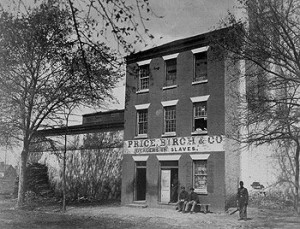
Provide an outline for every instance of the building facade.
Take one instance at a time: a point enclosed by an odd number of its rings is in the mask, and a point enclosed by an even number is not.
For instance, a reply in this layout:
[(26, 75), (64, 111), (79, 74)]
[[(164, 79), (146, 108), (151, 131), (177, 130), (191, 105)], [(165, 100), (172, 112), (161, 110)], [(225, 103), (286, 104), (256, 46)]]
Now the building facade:
[(208, 33), (172, 42), (164, 45), (131, 55), (127, 57), (126, 96), (124, 134), (124, 152), (122, 168), (122, 204), (141, 203), (153, 207), (173, 206), (177, 199), (179, 187), (184, 186), (188, 189), (192, 186), (199, 195), (200, 202), (210, 204), (212, 210), (223, 210), (231, 205), (237, 189), (240, 176), (239, 147), (233, 142), (225, 137), (228, 132), (232, 131), (231, 117), (236, 105), (231, 90), (237, 90), (239, 85), (231, 82), (229, 73), (237, 67), (228, 62), (224, 53), (219, 52), (217, 48), (212, 45), (212, 40), (222, 36), (227, 30), (223, 29), (218, 31)]

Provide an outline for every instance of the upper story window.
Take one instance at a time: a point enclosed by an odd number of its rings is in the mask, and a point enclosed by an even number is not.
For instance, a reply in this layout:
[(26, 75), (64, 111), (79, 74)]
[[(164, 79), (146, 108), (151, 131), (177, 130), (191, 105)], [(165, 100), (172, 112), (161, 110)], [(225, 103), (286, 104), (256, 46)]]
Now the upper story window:
[(178, 100), (171, 100), (167, 101), (162, 101), (161, 103), (164, 108), (164, 132), (163, 136), (176, 136), (176, 106), (178, 102)]
[(177, 67), (177, 60), (175, 57), (174, 59), (170, 59), (165, 61), (166, 67), (166, 76), (164, 86), (166, 87), (174, 85), (176, 85), (176, 81)]
[(165, 133), (176, 132), (176, 106), (166, 106), (168, 107), (164, 107), (164, 131)]
[(209, 98), (209, 95), (206, 95), (202, 96), (192, 97), (190, 98), (193, 104), (193, 119), (192, 134), (207, 134), (207, 102)]
[(141, 104), (135, 105), (136, 111), (137, 111), (136, 115), (137, 114), (136, 118), (137, 118), (136, 122), (137, 128), (137, 136), (135, 137), (141, 138), (145, 138), (147, 137), (148, 129), (148, 109), (150, 105), (150, 103), (146, 103), (148, 104)]
[(198, 102), (193, 104), (193, 132), (198, 132), (207, 133), (207, 102), (205, 101), (203, 102)]
[(207, 57), (207, 52), (209, 48), (209, 46), (205, 46), (203, 47), (202, 47), (191, 50), (194, 55), (194, 71), (193, 84), (207, 82), (207, 62), (208, 64)]
[(137, 123), (138, 131), (138, 135), (142, 135), (147, 134), (148, 130), (148, 110), (146, 109), (142, 109), (144, 110), (138, 110), (137, 113)]
[(149, 85), (150, 71), (150, 67), (149, 69), (150, 65), (148, 64), (140, 66), (139, 67), (139, 82), (138, 89), (140, 90), (144, 90), (149, 89)]
[(197, 82), (205, 80), (207, 80), (207, 52), (199, 52), (201, 53), (197, 53), (194, 55), (195, 65), (195, 72), (193, 82)]

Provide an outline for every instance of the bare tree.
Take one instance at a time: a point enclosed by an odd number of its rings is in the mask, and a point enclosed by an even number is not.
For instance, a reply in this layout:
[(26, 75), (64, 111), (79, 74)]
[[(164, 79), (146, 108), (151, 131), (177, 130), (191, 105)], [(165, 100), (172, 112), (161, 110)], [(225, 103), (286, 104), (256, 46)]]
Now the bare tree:
[[(148, 29), (147, 24), (151, 17), (161, 18), (161, 16), (156, 15), (150, 6), (149, 0), (68, 0), (66, 1), (59, 1), (60, 7), (68, 11), (72, 16), (71, 21), (74, 27), (79, 47), (80, 45), (83, 57), (85, 59), (85, 50), (81, 47), (88, 44), (93, 51), (98, 51), (98, 44), (107, 43), (107, 42), (116, 46), (116, 51), (122, 53), (122, 55), (127, 54), (134, 51), (136, 44), (141, 44), (145, 46), (148, 46), (149, 41), (154, 38)], [(40, 4), (46, 0), (35, 0), (29, 1), (19, 0), (15, 0), (5, 5), (0, 3), (0, 7), (15, 11), (17, 13), (27, 11), (32, 7)], [(120, 57), (114, 56), (115, 59), (111, 59), (111, 61), (117, 61), (121, 65)], [(57, 0), (47, 0), (50, 2), (54, 2)]]
[[(27, 1), (17, 0), (10, 2), (10, 7), (0, 4), (0, 82), (1, 126), (5, 126), (8, 134), (22, 143), (22, 148), (20, 167), (20, 177), (18, 199), (18, 205), (21, 206), (24, 202), (24, 183), (26, 163), (29, 155), (29, 148), (34, 139), (35, 134), (38, 129), (55, 125), (57, 121), (62, 119), (63, 107), (73, 105), (93, 105), (99, 108), (106, 98), (112, 98), (111, 90), (120, 78), (122, 71), (118, 68), (123, 62), (118, 53), (133, 52), (134, 44), (143, 43), (148, 38), (153, 38), (146, 27), (146, 23), (149, 19), (147, 15), (152, 12), (148, 0), (134, 0), (130, 1), (118, 0), (80, 0), (76, 1), (72, 0), (64, 1), (48, 0)], [(113, 51), (105, 44), (113, 40), (117, 41), (118, 49)]]
[(294, 145), (296, 143), (295, 142), (288, 139), (281, 141), (278, 144), (280, 148), (277, 149), (275, 155), (274, 155), (277, 160), (279, 167), (281, 171), (278, 178), (278, 184), (287, 186), (286, 197), (288, 199), (293, 199), (296, 197), (295, 188), (295, 181), (294, 179), (296, 175), (296, 169), (294, 157), (295, 159), (296, 153), (294, 149), (298, 147)]
[(67, 145), (67, 140), (69, 121), (70, 115), (72, 114), (73, 110), (76, 106), (78, 104), (71, 104), (71, 106), (69, 106), (67, 105), (64, 110), (65, 128), (64, 141), (63, 160), (62, 179), (62, 190), (63, 194), (62, 201), (62, 211), (65, 212), (66, 210), (66, 163)]
[[(229, 27), (229, 31), (222, 41), (217, 44), (227, 51), (234, 64), (239, 64), (242, 70), (233, 78), (236, 80), (244, 79), (244, 93), (240, 93), (238, 97), (240, 100), (239, 111), (235, 118), (235, 124), (239, 129), (244, 130), (237, 133), (233, 133), (230, 137), (242, 142), (252, 145), (272, 144), (284, 152), (288, 153), (288, 167), (294, 172), (289, 174), (289, 180), (286, 182), (292, 187), (294, 196), (294, 208), (298, 212), (299, 188), (299, 161), (300, 145), (299, 132), (300, 122), (299, 118), (300, 96), (299, 85), (300, 87), (300, 36), (300, 0), (264, 0), (250, 1), (240, 0), (239, 2), (247, 14), (247, 17), (241, 19), (230, 13), (227, 19), (222, 22), (222, 26)], [(283, 172), (287, 172), (287, 168), (282, 166)]]
[[(1, 108), (1, 125), (11, 126), (10, 133), (15, 138), (22, 142), (22, 151), (21, 156), (18, 201), (19, 206), (24, 203), (24, 183), (26, 162), (28, 158), (30, 145), (38, 128), (52, 125), (61, 118), (64, 106), (73, 104), (80, 105), (94, 105), (100, 107), (105, 98), (110, 97), (110, 91), (121, 75), (113, 67), (108, 60), (103, 58), (104, 55), (110, 56), (110, 49), (103, 44), (97, 46), (102, 48), (101, 52), (92, 52), (87, 46), (83, 46), (79, 49), (78, 40), (73, 38), (76, 33), (70, 23), (72, 16), (68, 11), (64, 10), (55, 2), (51, 1), (29, 11), (25, 14), (13, 15), (7, 12), (2, 11), (0, 17), (0, 80), (1, 96), (0, 100)], [(87, 51), (84, 60), (81, 54), (82, 50)], [(90, 72), (87, 76), (86, 69)]]

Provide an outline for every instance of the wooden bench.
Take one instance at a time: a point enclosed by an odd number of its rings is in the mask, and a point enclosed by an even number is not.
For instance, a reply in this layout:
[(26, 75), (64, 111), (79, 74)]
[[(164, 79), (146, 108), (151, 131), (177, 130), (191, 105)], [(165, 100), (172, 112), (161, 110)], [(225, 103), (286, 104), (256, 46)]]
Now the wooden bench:
[(197, 206), (199, 206), (200, 209), (198, 210), (201, 212), (202, 208), (205, 215), (207, 213), (210, 212), (209, 208), (210, 204), (202, 204), (198, 203)]

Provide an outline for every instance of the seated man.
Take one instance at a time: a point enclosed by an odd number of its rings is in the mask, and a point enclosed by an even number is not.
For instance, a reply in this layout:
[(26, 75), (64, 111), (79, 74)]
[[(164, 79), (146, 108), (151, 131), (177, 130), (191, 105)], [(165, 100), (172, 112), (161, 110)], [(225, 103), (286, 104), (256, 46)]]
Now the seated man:
[(188, 201), (185, 208), (185, 212), (187, 212), (191, 204), (192, 206), (190, 212), (191, 213), (193, 213), (196, 205), (197, 205), (198, 202), (199, 204), (199, 199), (197, 193), (194, 192), (194, 188), (190, 188), (190, 192), (191, 191), (189, 195)]
[(183, 211), (188, 200), (188, 192), (186, 191), (184, 186), (181, 186), (181, 191), (179, 195), (179, 199), (177, 203), (177, 206), (178, 212)]

